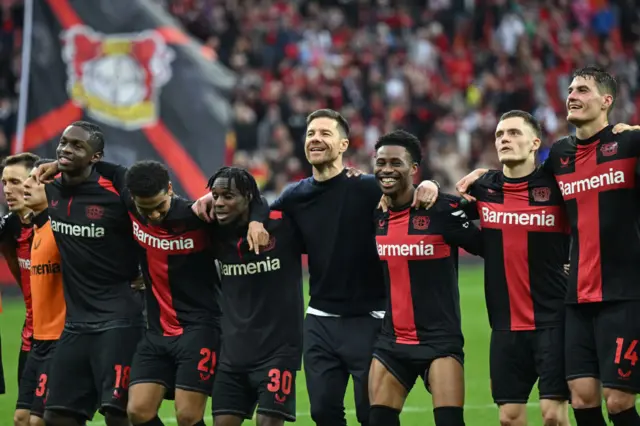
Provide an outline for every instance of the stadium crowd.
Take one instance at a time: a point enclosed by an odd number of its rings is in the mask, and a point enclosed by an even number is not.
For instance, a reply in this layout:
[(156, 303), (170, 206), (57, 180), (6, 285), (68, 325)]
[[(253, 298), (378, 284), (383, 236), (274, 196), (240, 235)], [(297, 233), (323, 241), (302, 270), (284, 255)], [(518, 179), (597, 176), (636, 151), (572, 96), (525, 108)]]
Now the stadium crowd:
[(304, 117), (311, 111), (324, 107), (340, 110), (351, 123), (351, 147), (348, 163), (370, 172), (373, 146), (380, 135), (399, 126), (420, 136), (426, 159), (420, 178), (437, 178), (447, 190), (471, 168), (496, 165), (492, 136), (499, 115), (514, 108), (532, 112), (544, 124), (545, 142), (550, 145), (557, 137), (573, 132), (565, 125), (563, 104), (572, 69), (589, 64), (599, 64), (617, 76), (621, 88), (612, 122), (638, 122), (639, 114), (640, 9), (633, 0), (551, 0), (547, 1), (473, 0), (434, 0), (416, 1), (352, 0), (211, 2), (206, 0), (162, 0), (192, 34), (215, 49), (220, 59), (241, 76), (233, 103), (235, 113), (236, 151), (234, 163), (249, 168), (265, 189), (279, 193), (286, 184), (308, 174), (301, 142), (305, 126)]
[[(563, 99), (572, 69), (589, 64), (599, 64), (617, 76), (621, 90), (611, 122), (638, 122), (640, 101), (640, 9), (633, 0), (486, 0), (427, 0), (423, 1), (351, 0), (280, 1), (276, 0), (215, 1), (211, 0), (154, 0), (169, 10), (193, 36), (215, 49), (219, 59), (239, 74), (239, 82), (233, 101), (236, 152), (232, 163), (249, 168), (263, 189), (278, 194), (287, 183), (309, 175), (301, 143), (307, 114), (324, 106), (342, 111), (353, 127), (348, 163), (370, 172), (373, 147), (380, 134), (400, 127), (419, 135), (426, 158), (420, 178), (437, 178), (447, 190), (473, 167), (495, 166), (497, 160), (492, 147), (492, 134), (500, 114), (513, 109), (531, 110), (544, 126), (546, 144), (571, 131), (564, 122)], [(15, 128), (19, 74), (23, 0), (1, 0), (0, 11), (0, 159), (9, 153), (9, 139)], [(546, 156), (548, 146), (540, 154)]]

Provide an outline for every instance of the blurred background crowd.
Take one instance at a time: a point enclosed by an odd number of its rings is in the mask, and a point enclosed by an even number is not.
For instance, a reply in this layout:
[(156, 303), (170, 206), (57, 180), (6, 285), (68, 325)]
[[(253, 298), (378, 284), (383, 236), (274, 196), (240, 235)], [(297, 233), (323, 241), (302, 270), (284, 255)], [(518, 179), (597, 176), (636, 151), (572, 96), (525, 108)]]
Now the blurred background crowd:
[(448, 189), (471, 168), (496, 165), (492, 134), (500, 114), (514, 108), (530, 111), (542, 122), (546, 133), (542, 158), (556, 138), (571, 132), (565, 121), (564, 98), (573, 68), (596, 63), (618, 76), (620, 91), (612, 122), (638, 122), (640, 118), (640, 7), (635, 0), (419, 0), (318, 0), (312, 1), (248, 0), (242, 1), (166, 0), (162, 1), (193, 35), (214, 48), (221, 60), (241, 76), (234, 98), (236, 149), (234, 163), (251, 169), (264, 185), (264, 189), (277, 193), (289, 182), (308, 175), (303, 148), (305, 116), (313, 110), (326, 107), (340, 110), (352, 124), (348, 164), (369, 171), (374, 144), (381, 133), (400, 127), (419, 135), (426, 155), (420, 178), (436, 178)]
[[(545, 135), (541, 159), (556, 138), (572, 132), (565, 121), (564, 98), (573, 68), (594, 64), (605, 67), (619, 78), (619, 96), (611, 122), (640, 123), (640, 6), (633, 0), (212, 0), (151, 0), (169, 10), (195, 38), (212, 47), (220, 60), (240, 76), (232, 103), (234, 115), (235, 145), (234, 164), (250, 169), (265, 190), (277, 195), (287, 183), (309, 175), (303, 148), (305, 116), (313, 110), (327, 107), (341, 111), (352, 124), (348, 164), (369, 172), (373, 147), (380, 134), (399, 127), (414, 133), (422, 140), (425, 157), (420, 178), (436, 178), (447, 190), (471, 168), (497, 166), (492, 137), (499, 114), (515, 108), (532, 112), (543, 124)], [(20, 59), (22, 8), (20, 0), (0, 0), (0, 155), (8, 155), (8, 137), (14, 128)]]

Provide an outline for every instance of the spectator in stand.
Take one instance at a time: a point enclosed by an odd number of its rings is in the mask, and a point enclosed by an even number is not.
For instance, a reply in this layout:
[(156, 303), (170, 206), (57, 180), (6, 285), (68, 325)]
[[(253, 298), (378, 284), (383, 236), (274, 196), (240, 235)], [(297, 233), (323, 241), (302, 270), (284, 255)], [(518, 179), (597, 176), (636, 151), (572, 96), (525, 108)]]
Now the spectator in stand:
[[(436, 178), (450, 191), (457, 179), (473, 167), (498, 165), (493, 146), (493, 130), (501, 113), (515, 108), (533, 112), (543, 124), (546, 144), (574, 130), (565, 125), (563, 101), (571, 70), (592, 62), (615, 72), (622, 88), (613, 117), (615, 122), (639, 122), (640, 7), (632, 0), (531, 0), (431, 0), (427, 2), (370, 0), (352, 1), (326, 0), (290, 2), (286, 0), (229, 2), (164, 0), (196, 36), (217, 50), (220, 59), (239, 74), (239, 82), (233, 101), (235, 120), (237, 159), (260, 171), (262, 189), (279, 193), (285, 184), (309, 173), (303, 160), (304, 116), (316, 109), (326, 107), (340, 110), (353, 125), (349, 164), (370, 172), (373, 146), (379, 135), (399, 127), (419, 135), (426, 158), (418, 179)], [(548, 144), (540, 149), (542, 160), (548, 151)]]

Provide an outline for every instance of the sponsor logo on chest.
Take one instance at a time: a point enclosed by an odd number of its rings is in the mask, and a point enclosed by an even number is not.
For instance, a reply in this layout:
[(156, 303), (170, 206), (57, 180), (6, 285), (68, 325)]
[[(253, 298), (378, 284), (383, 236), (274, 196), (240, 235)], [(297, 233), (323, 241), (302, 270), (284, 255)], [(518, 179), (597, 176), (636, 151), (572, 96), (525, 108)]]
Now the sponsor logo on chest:
[(224, 276), (242, 276), (266, 273), (280, 270), (281, 266), (281, 263), (279, 258), (266, 257), (266, 259), (258, 261), (250, 262), (239, 264), (227, 264), (221, 263), (221, 274)]
[(70, 236), (89, 238), (101, 238), (105, 236), (105, 228), (92, 223), (89, 225), (82, 225), (72, 224), (57, 220), (55, 220), (50, 217), (51, 228), (53, 232), (59, 233)]
[(603, 173), (596, 175), (579, 179), (570, 182), (565, 176), (558, 176), (558, 184), (562, 193), (563, 197), (565, 197), (594, 190), (605, 191), (616, 187), (627, 183), (625, 173), (620, 170), (616, 170), (613, 168), (609, 168), (609, 170)]
[(144, 229), (142, 229), (138, 223), (134, 221), (133, 224), (133, 234), (136, 239), (143, 248), (152, 248), (166, 251), (187, 250), (194, 249), (195, 245), (193, 238), (187, 238), (171, 236), (164, 238), (147, 233)]

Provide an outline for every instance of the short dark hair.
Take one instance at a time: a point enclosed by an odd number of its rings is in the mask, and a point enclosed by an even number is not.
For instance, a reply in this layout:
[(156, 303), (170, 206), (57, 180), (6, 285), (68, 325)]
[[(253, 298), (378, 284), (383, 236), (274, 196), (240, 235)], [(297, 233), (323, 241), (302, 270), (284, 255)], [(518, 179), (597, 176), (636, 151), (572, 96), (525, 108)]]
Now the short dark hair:
[(329, 118), (335, 120), (339, 131), (344, 138), (348, 138), (350, 131), (349, 125), (346, 119), (338, 112), (334, 110), (330, 109), (320, 109), (313, 112), (307, 116), (306, 123), (307, 127), (314, 120), (318, 118)]
[(70, 124), (72, 126), (79, 127), (88, 132), (89, 136), (88, 142), (93, 148), (95, 152), (100, 152), (104, 153), (104, 147), (105, 143), (104, 139), (104, 135), (101, 129), (98, 125), (89, 122), (83, 121), (77, 121)]
[(40, 158), (38, 155), (28, 152), (25, 152), (13, 155), (12, 155), (5, 158), (2, 163), (2, 168), (9, 166), (16, 165), (23, 165), (26, 169), (31, 170), (35, 164)]
[(610, 94), (613, 98), (612, 104), (609, 109), (610, 111), (613, 107), (617, 97), (617, 81), (613, 75), (598, 67), (592, 66), (587, 66), (574, 71), (572, 78), (581, 77), (586, 79), (591, 78), (594, 80), (599, 92), (602, 94)]
[(133, 196), (142, 197), (146, 198), (155, 196), (163, 191), (167, 191), (169, 186), (170, 181), (169, 172), (165, 165), (156, 161), (147, 160), (134, 163), (127, 171), (125, 177), (126, 185), (128, 189)]
[(413, 162), (419, 164), (421, 163), (422, 157), (422, 151), (419, 139), (414, 135), (402, 129), (398, 129), (384, 135), (379, 138), (375, 145), (375, 149), (377, 150), (381, 147), (390, 145), (395, 146), (401, 146), (405, 148), (410, 155)]
[(235, 183), (236, 188), (242, 196), (253, 199), (260, 199), (261, 195), (256, 180), (246, 169), (235, 167), (222, 167), (208, 180), (207, 188), (211, 191), (217, 178), (227, 178), (229, 186), (233, 180)]
[(43, 164), (51, 163), (56, 161), (55, 159), (41, 158), (35, 162), (33, 167), (38, 167)]
[(503, 114), (500, 118), (500, 122), (510, 118), (522, 118), (527, 125), (529, 125), (538, 139), (542, 139), (542, 128), (540, 123), (536, 120), (534, 116), (529, 113), (525, 111), (519, 110), (512, 110)]

